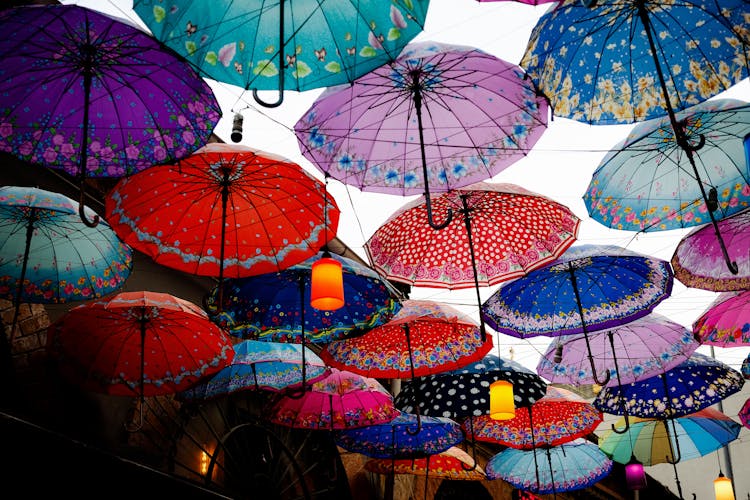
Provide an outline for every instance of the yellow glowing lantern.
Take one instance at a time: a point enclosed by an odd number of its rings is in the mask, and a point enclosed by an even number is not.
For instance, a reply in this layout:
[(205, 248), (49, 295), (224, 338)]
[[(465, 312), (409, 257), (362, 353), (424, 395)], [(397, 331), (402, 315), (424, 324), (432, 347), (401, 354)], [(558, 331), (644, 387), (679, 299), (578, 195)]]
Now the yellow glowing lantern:
[(714, 484), (715, 496), (716, 500), (735, 500), (732, 483), (731, 480), (727, 477), (720, 471), (719, 476), (714, 480)]
[(513, 386), (510, 382), (503, 380), (494, 381), (490, 386), (490, 417), (495, 420), (507, 420), (515, 417), (515, 406), (513, 392)]
[(311, 285), (311, 306), (316, 309), (321, 310), (332, 311), (343, 307), (344, 303), (344, 293), (342, 264), (338, 261), (332, 258), (329, 252), (325, 251), (322, 257), (312, 264)]

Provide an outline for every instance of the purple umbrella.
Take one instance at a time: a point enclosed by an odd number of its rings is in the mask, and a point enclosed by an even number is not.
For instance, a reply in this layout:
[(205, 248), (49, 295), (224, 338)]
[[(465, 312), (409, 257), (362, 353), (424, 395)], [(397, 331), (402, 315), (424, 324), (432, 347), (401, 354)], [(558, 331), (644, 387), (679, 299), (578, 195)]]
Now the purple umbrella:
[(439, 226), (433, 221), (429, 195), (430, 190), (443, 192), (490, 178), (525, 155), (542, 135), (547, 124), (547, 104), (536, 92), (519, 67), (475, 48), (430, 42), (409, 44), (394, 63), (384, 65), (357, 79), (350, 85), (331, 88), (323, 93), (295, 126), (302, 153), (322, 171), (346, 184), (353, 185), (363, 190), (402, 195), (426, 194), (428, 220), (436, 230), (447, 225), (453, 212)]
[(80, 216), (87, 225), (96, 225), (98, 217), (89, 222), (84, 215), (84, 184), (87, 177), (123, 177), (159, 163), (177, 160), (189, 155), (207, 142), (222, 112), (210, 88), (184, 59), (138, 28), (92, 10), (74, 5), (17, 6), (0, 12), (0, 58), (3, 62), (0, 72), (0, 149), (28, 162), (63, 171), (77, 178), (80, 184)]

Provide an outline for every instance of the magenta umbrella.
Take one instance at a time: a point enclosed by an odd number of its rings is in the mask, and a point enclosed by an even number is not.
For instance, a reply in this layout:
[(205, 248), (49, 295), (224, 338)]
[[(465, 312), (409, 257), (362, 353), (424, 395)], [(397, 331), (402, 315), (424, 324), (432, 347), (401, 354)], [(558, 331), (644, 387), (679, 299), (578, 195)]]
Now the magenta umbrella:
[(740, 410), (738, 416), (740, 420), (744, 426), (750, 429), (750, 397), (744, 404)]
[(750, 346), (750, 289), (742, 292), (726, 292), (721, 294), (696, 321), (693, 325), (693, 333), (704, 344), (722, 347)]
[[(609, 371), (610, 375), (608, 386), (634, 382), (663, 373), (688, 359), (699, 346), (689, 329), (653, 312), (646, 316), (614, 328), (588, 333), (588, 341), (597, 373)], [(557, 337), (551, 343), (537, 365), (537, 373), (552, 383), (569, 384), (576, 386), (596, 383), (595, 377), (592, 373), (586, 341), (586, 337), (582, 334)]]
[(547, 106), (519, 67), (475, 48), (431, 42), (409, 44), (395, 62), (377, 68), (348, 85), (328, 88), (296, 124), (295, 129), (302, 153), (322, 171), (342, 182), (363, 190), (399, 195), (425, 194), (430, 224), (438, 230), (448, 224), (449, 218), (436, 224), (432, 217), (429, 190), (443, 192), (488, 179), (526, 155), (545, 130), (547, 122)]
[(686, 286), (719, 292), (733, 291), (750, 289), (750, 229), (750, 210), (746, 210), (718, 221), (716, 227), (725, 243), (730, 260), (736, 263), (738, 270), (737, 274), (733, 274), (724, 263), (724, 257), (713, 226), (705, 225), (695, 229), (679, 242), (671, 260), (675, 277)]

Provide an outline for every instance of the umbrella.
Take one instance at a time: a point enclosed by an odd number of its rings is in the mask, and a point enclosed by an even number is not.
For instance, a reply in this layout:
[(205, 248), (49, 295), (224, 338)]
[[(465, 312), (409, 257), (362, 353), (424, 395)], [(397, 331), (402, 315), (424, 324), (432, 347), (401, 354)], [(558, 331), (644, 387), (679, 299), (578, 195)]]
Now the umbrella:
[(696, 337), (703, 344), (721, 347), (750, 346), (750, 290), (736, 292), (725, 292), (719, 295), (703, 314), (693, 323), (693, 332)]
[(713, 358), (694, 352), (691, 357), (679, 365), (661, 374), (634, 383), (604, 387), (593, 401), (594, 406), (605, 412), (620, 415), (625, 411), (632, 416), (647, 418), (673, 418), (688, 414), (710, 406), (741, 390), (744, 380), (740, 372)]
[(482, 2), (505, 1), (510, 2), (510, 1), (528, 5), (539, 5), (547, 3), (553, 3), (559, 0), (476, 0)]
[(282, 426), (315, 430), (336, 430), (349, 429), (380, 424), (391, 421), (399, 415), (399, 411), (395, 409), (392, 397), (377, 380), (361, 376), (353, 373), (332, 368), (329, 375), (311, 384), (301, 395), (283, 395), (274, 402), (266, 415), (271, 422)]
[[(542, 335), (555, 336), (583, 333), (587, 339), (589, 332), (616, 327), (647, 315), (657, 305), (671, 294), (673, 279), (671, 268), (667, 262), (615, 246), (593, 245), (580, 245), (571, 248), (557, 260), (501, 287), (485, 301), (480, 312), (486, 322), (495, 330), (515, 337), (526, 338)], [(590, 343), (586, 341), (589, 361), (594, 374), (596, 369)], [(605, 381), (596, 381), (602, 385), (609, 381), (609, 370)]]
[(530, 79), (549, 100), (556, 115), (593, 124), (631, 123), (648, 120), (690, 107), (720, 93), (748, 76), (746, 57), (748, 46), (745, 0), (684, 0), (679, 2), (602, 0), (595, 1), (565, 0), (542, 15), (532, 32), (520, 64), (528, 73)]
[(395, 396), (395, 405), (403, 412), (413, 412), (416, 408), (421, 415), (457, 418), (489, 414), (489, 387), (491, 383), (500, 380), (507, 380), (513, 384), (514, 399), (516, 408), (530, 405), (545, 396), (547, 384), (534, 372), (514, 361), (502, 358), (488, 353), (483, 359), (459, 369), (434, 375), (419, 378), (403, 385), (401, 391)]
[(713, 226), (707, 225), (695, 228), (678, 243), (671, 260), (675, 277), (686, 286), (718, 292), (745, 290), (750, 289), (750, 254), (746, 251), (750, 246), (750, 242), (747, 238), (750, 233), (750, 209), (721, 219), (717, 224), (721, 237), (725, 243), (730, 259), (738, 265), (738, 274), (732, 274), (723, 263), (723, 256), (718, 246), (718, 241)]
[(375, 271), (352, 259), (334, 254), (329, 256), (342, 264), (345, 302), (343, 307), (334, 311), (325, 311), (313, 308), (310, 304), (311, 265), (323, 254), (319, 253), (305, 261), (280, 271), (242, 278), (224, 280), (223, 303), (218, 307), (219, 286), (212, 289), (206, 300), (207, 311), (214, 321), (234, 336), (265, 341), (302, 343), (304, 334), (304, 342), (325, 343), (363, 332), (386, 323), (401, 309), (398, 291)]
[(278, 271), (301, 262), (314, 255), (337, 233), (339, 211), (334, 201), (329, 200), (323, 184), (297, 165), (281, 157), (254, 150), (245, 146), (210, 143), (176, 165), (160, 165), (118, 181), (105, 200), (106, 217), (115, 231), (126, 243), (150, 256), (159, 264), (195, 275), (225, 277), (243, 277)]
[(744, 426), (750, 429), (750, 397), (743, 405), (739, 412), (738, 416), (740, 420)]
[(209, 78), (248, 89), (279, 89), (278, 102), (264, 103), (254, 94), (259, 103), (274, 107), (283, 103), (283, 89), (302, 91), (348, 82), (395, 58), (406, 44), (423, 29), (430, 0), (399, 0), (387, 3), (326, 0), (265, 1), (257, 0), (233, 1), (225, 0), (208, 4), (186, 0), (173, 0), (168, 7), (157, 0), (135, 0), (133, 8), (158, 39), (182, 54)]
[[(671, 117), (637, 124), (628, 136), (605, 156), (594, 173), (584, 197), (590, 216), (605, 226), (632, 231), (660, 231), (713, 223), (713, 235), (709, 236), (710, 248), (719, 252), (712, 259), (723, 258), (730, 266), (728, 275), (738, 274), (738, 269), (731, 259), (717, 221), (741, 211), (750, 205), (750, 168), (747, 163), (743, 140), (750, 132), (750, 104), (732, 99), (714, 99), (694, 106)], [(732, 252), (738, 254), (744, 250), (744, 246)]]
[(148, 34), (127, 23), (76, 5), (18, 6), (0, 13), (0, 59), (4, 61), (0, 77), (0, 149), (28, 162), (59, 170), (76, 177), (80, 184), (79, 212), (83, 221), (89, 224), (97, 223), (84, 218), (84, 181), (90, 177), (118, 177), (129, 175), (158, 163), (177, 160), (188, 155), (207, 142), (221, 115), (220, 108), (210, 88), (185, 61)]
[(490, 336), (482, 341), (478, 327), (472, 320), (466, 319), (460, 311), (446, 304), (432, 301), (407, 299), (403, 301), (401, 310), (388, 322), (372, 329), (362, 336), (329, 343), (319, 354), (327, 365), (377, 378), (403, 378), (428, 375), (456, 369), (483, 358), (493, 346)]
[(245, 340), (234, 345), (234, 356), (231, 364), (222, 369), (206, 380), (202, 381), (179, 393), (180, 399), (184, 401), (203, 401), (245, 390), (260, 390), (276, 392), (294, 388), (303, 383), (303, 373), (306, 372), (307, 382), (314, 382), (328, 375), (329, 370), (320, 358), (313, 352), (308, 349), (305, 358), (306, 370), (302, 370), (303, 358), (301, 345)]
[(420, 41), (407, 46), (396, 61), (375, 69), (348, 85), (327, 89), (296, 124), (295, 129), (302, 153), (320, 169), (341, 182), (368, 191), (403, 195), (424, 194), (429, 223), (436, 229), (447, 226), (449, 219), (436, 223), (432, 216), (429, 190), (447, 191), (490, 178), (525, 155), (537, 141), (546, 128), (546, 102), (537, 95), (533, 85), (526, 81), (520, 68), (475, 48)]
[[(571, 491), (588, 488), (608, 475), (614, 464), (595, 444), (582, 439), (577, 440), (557, 446), (527, 451), (510, 448), (504, 450), (492, 457), (487, 463), (485, 468), (488, 479), (502, 479), (510, 483), (513, 487), (526, 491), (543, 494)], [(546, 454), (548, 467), (537, 466), (536, 454), (540, 456), (541, 461)]]
[[(616, 385), (635, 382), (664, 372), (687, 360), (699, 346), (690, 330), (657, 313), (653, 312), (643, 317), (616, 327), (587, 334), (597, 374), (609, 369), (610, 379), (607, 385)], [(549, 346), (537, 365), (537, 373), (552, 383), (578, 386), (597, 383), (587, 357), (586, 338), (581, 334), (557, 337)]]
[(741, 368), (741, 372), (743, 375), (745, 379), (750, 379), (750, 354), (748, 354), (748, 355), (742, 363)]
[[(10, 337), (12, 342), (21, 302), (60, 303), (96, 299), (115, 291), (123, 286), (132, 269), (132, 250), (119, 240), (108, 224), (104, 223), (91, 228), (80, 221), (78, 203), (60, 194), (32, 187), (2, 186), (0, 190), (0, 289), (0, 297), (13, 301), (15, 306)], [(85, 209), (90, 217), (94, 214), (91, 210)]]
[(395, 459), (371, 458), (366, 461), (364, 467), (368, 471), (379, 474), (408, 474), (436, 478), (456, 480), (473, 480), (480, 481), (486, 479), (486, 475), (481, 467), (473, 467), (473, 458), (460, 448), (453, 446), (442, 452), (421, 457)]
[[(463, 436), (460, 425), (451, 419), (440, 417), (420, 417), (412, 414), (402, 413), (395, 418), (388, 422), (337, 432), (334, 437), (337, 445), (349, 451), (362, 454), (374, 458), (393, 459), (419, 457), (440, 453), (463, 441)], [(415, 428), (419, 428), (419, 432), (414, 432)]]
[(488, 442), (514, 448), (527, 450), (548, 446), (556, 446), (593, 433), (602, 421), (602, 413), (584, 399), (571, 391), (565, 389), (548, 386), (546, 395), (530, 406), (517, 409), (514, 418), (506, 420), (494, 420), (489, 415), (471, 416), (461, 424), (467, 436), (475, 440)]
[(633, 455), (641, 464), (648, 466), (668, 462), (672, 463), (681, 460), (688, 460), (704, 456), (725, 446), (737, 438), (742, 426), (718, 410), (708, 407), (687, 415), (672, 419), (652, 419), (632, 418), (628, 432), (623, 434), (607, 431), (600, 436), (599, 443), (600, 449), (616, 462), (627, 464)]

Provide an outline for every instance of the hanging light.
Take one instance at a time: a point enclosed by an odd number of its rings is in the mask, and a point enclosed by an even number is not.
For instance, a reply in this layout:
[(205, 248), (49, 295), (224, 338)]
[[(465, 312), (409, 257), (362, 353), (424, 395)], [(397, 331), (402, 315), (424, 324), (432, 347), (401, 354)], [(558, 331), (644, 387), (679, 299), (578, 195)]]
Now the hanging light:
[(236, 143), (242, 142), (243, 132), (243, 123), (244, 119), (242, 114), (236, 112), (233, 119), (233, 124), (231, 134), (231, 140)]
[(735, 500), (732, 483), (730, 479), (724, 475), (720, 469), (719, 475), (714, 481), (715, 500)]
[(643, 465), (631, 454), (630, 461), (625, 466), (625, 476), (627, 488), (630, 490), (639, 490), (645, 488), (647, 485), (647, 481)]
[(515, 406), (513, 392), (513, 386), (510, 382), (503, 380), (494, 381), (490, 386), (490, 417), (494, 420), (508, 420), (515, 417)]
[(311, 287), (311, 306), (316, 309), (330, 311), (336, 310), (344, 306), (344, 293), (342, 264), (338, 261), (332, 258), (329, 252), (325, 250), (321, 258), (316, 261), (312, 264)]

